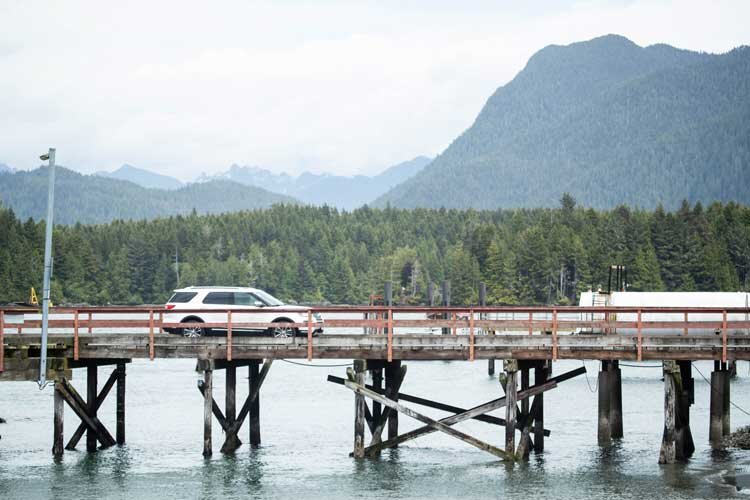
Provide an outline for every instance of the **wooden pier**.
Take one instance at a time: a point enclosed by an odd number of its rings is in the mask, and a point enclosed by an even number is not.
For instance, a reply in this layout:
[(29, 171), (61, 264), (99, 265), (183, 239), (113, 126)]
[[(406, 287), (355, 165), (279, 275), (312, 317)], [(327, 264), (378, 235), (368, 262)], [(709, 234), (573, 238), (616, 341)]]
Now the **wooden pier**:
[[(233, 453), (242, 443), (239, 433), (246, 419), (249, 423), (249, 445), (260, 445), (260, 399), (262, 386), (275, 359), (355, 359), (345, 377), (328, 378), (355, 393), (354, 457), (374, 456), (382, 450), (438, 430), (505, 460), (524, 460), (531, 451), (542, 454), (549, 431), (544, 426), (544, 393), (584, 371), (551, 376), (552, 362), (559, 359), (600, 360), (602, 368), (598, 375), (598, 439), (602, 446), (622, 437), (627, 408), (623, 408), (619, 361), (662, 360), (664, 377), (664, 427), (659, 463), (686, 460), (694, 451), (689, 412), (694, 392), (692, 360), (713, 360), (716, 366), (711, 376), (711, 443), (717, 445), (729, 431), (730, 362), (750, 359), (749, 309), (580, 307), (397, 307), (387, 301), (385, 306), (312, 308), (308, 317), (320, 312), (325, 318), (324, 334), (313, 335), (312, 321), (288, 324), (299, 333), (290, 339), (240, 333), (244, 329), (279, 325), (237, 321), (245, 310), (221, 309), (227, 320), (198, 325), (215, 330), (213, 335), (193, 339), (165, 332), (197, 324), (164, 322), (166, 311), (159, 307), (96, 307), (52, 309), (47, 346), (48, 358), (47, 378), (54, 381), (54, 455), (76, 447), (85, 432), (87, 451), (125, 443), (125, 381), (127, 364), (131, 359), (194, 358), (204, 377), (198, 387), (204, 406), (204, 456), (213, 453), (211, 427), (215, 418), (225, 433), (222, 453)], [(494, 360), (503, 360), (502, 385), (505, 394), (469, 410), (401, 392), (409, 360), (491, 360), (490, 373), (494, 372)], [(0, 308), (0, 381), (37, 380), (41, 350), (38, 311), (20, 308)], [(453, 425), (470, 418), (505, 427), (503, 446), (488, 444), (455, 429)], [(98, 410), (115, 386), (117, 426), (114, 437), (98, 418)], [(226, 370), (226, 397), (223, 409), (213, 398), (213, 375), (216, 370)], [(81, 420), (68, 443), (64, 444), (63, 409), (66, 403)], [(238, 368), (248, 367), (249, 392), (238, 412), (236, 380)], [(87, 369), (87, 397), (78, 394), (69, 381), (75, 369)], [(424, 427), (399, 435), (398, 414), (421, 421)], [(437, 421), (413, 409), (413, 404), (445, 410), (452, 415)], [(99, 368), (113, 368), (103, 386), (98, 385)], [(504, 419), (487, 414), (504, 407)], [(372, 384), (365, 384), (365, 373), (370, 371)]]

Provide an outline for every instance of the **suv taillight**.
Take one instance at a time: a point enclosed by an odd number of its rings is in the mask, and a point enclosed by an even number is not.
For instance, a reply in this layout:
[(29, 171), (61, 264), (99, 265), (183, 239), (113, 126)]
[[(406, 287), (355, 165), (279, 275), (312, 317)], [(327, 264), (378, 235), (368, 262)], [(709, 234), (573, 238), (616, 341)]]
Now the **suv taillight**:
[(174, 304), (166, 304), (165, 307), (168, 310), (174, 309), (177, 306)]

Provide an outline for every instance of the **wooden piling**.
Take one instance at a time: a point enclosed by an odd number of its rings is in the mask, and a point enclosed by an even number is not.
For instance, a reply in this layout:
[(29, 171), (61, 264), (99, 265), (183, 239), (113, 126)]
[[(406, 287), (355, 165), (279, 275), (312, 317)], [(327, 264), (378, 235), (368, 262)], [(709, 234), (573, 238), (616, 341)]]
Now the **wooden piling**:
[[(376, 392), (380, 392), (383, 387), (383, 368), (381, 366), (371, 369), (373, 386)], [(377, 422), (380, 418), (382, 411), (381, 403), (373, 400), (372, 407), (372, 413), (373, 421)], [(370, 364), (368, 361), (368, 365)]]
[(118, 445), (123, 445), (125, 442), (125, 399), (126, 377), (126, 367), (125, 363), (118, 363), (116, 369), (117, 373), (116, 392), (116, 441)]
[(64, 401), (59, 386), (60, 382), (56, 380), (54, 386), (54, 411), (53, 434), (53, 444), (52, 453), (55, 458), (61, 458), (64, 452)]
[[(92, 363), (87, 366), (87, 397), (86, 401), (87, 411), (90, 417), (97, 418), (97, 407), (96, 403), (98, 391), (98, 366)], [(88, 452), (95, 452), (97, 449), (97, 437), (95, 431), (92, 429), (88, 429), (86, 435), (86, 448)]]
[(664, 388), (664, 425), (662, 442), (659, 457), (659, 464), (669, 464), (674, 463), (677, 457), (675, 440), (676, 436), (676, 414), (678, 410), (677, 399), (678, 388), (676, 382), (676, 376), (679, 376), (679, 372), (674, 361), (663, 361)]
[(208, 369), (204, 371), (204, 382), (203, 386), (204, 390), (204, 436), (203, 457), (209, 457), (212, 455), (212, 422), (213, 400), (213, 393), (212, 389), (213, 385), (213, 371)]
[(728, 428), (729, 418), (724, 416), (728, 405), (724, 405), (726, 400), (728, 403), (728, 386), (726, 372), (723, 368), (723, 363), (719, 362), (715, 362), (714, 370), (711, 374), (710, 415), (710, 420), (709, 439), (712, 446), (719, 447), (725, 432), (725, 421)]
[(605, 446), (610, 444), (611, 440), (611, 428), (610, 417), (611, 401), (610, 374), (607, 361), (603, 361), (601, 369), (598, 375), (598, 431), (597, 435), (599, 445)]
[(622, 383), (621, 370), (619, 367), (619, 361), (615, 360), (609, 362), (608, 366), (610, 390), (610, 413), (609, 417), (610, 423), (610, 436), (614, 439), (619, 439), (624, 436), (623, 425), (622, 402)]
[[(390, 390), (392, 395), (391, 400), (398, 402), (398, 393), (403, 377), (400, 373), (401, 371), (401, 360), (396, 360), (391, 362), (386, 363), (385, 373), (386, 381), (386, 391)], [(388, 439), (395, 438), (398, 434), (399, 423), (398, 412), (393, 411), (389, 413), (388, 420)]]
[(677, 453), (684, 458), (692, 456), (695, 450), (695, 447), (690, 426), (690, 408), (694, 401), (694, 380), (692, 377), (692, 362), (688, 360), (686, 361), (678, 361), (677, 363), (680, 370), (681, 390), (681, 397), (679, 403), (679, 418), (677, 423), (678, 427), (677, 443), (679, 448)]
[[(535, 404), (538, 400), (538, 412), (534, 421), (534, 441), (533, 439), (535, 453), (544, 453), (544, 441), (545, 437), (544, 428), (544, 394), (542, 393), (535, 396), (534, 397)], [(536, 386), (547, 381), (551, 373), (551, 361), (545, 361), (543, 365), (536, 365), (535, 370), (534, 382)]]
[(722, 416), (722, 435), (725, 436), (729, 435), (731, 431), (730, 426), (730, 387), (732, 374), (728, 363), (724, 363), (723, 380), (724, 385), (722, 393), (722, 407), (723, 411)]
[(505, 395), (507, 399), (506, 406), (505, 446), (505, 451), (508, 456), (514, 456), (515, 452), (515, 435), (517, 419), (517, 382), (518, 360), (504, 360), (504, 371), (506, 376)]
[[(524, 428), (528, 427), (528, 432), (522, 432), (521, 442), (519, 442), (519, 449), (523, 450), (522, 457), (527, 458), (529, 450), (531, 449), (531, 440), (530, 431), (533, 421), (533, 419), (529, 417), (530, 402), (528, 398), (524, 398), (521, 402), (521, 417), (517, 420), (524, 422)], [(527, 390), (530, 386), (530, 364), (527, 362), (520, 362), (521, 382), (521, 390)], [(522, 442), (525, 440), (529, 442)]]
[[(225, 420), (228, 428), (234, 427), (236, 420), (236, 365), (228, 363), (225, 372)], [(237, 434), (232, 432), (226, 432), (226, 438), (227, 442), (222, 446), (222, 450), (233, 451), (240, 446)]]
[[(365, 396), (359, 393), (355, 393), (355, 404), (354, 435), (353, 456), (356, 458), (364, 458), (365, 421)], [(366, 364), (364, 360), (354, 360), (354, 378), (353, 382), (360, 386), (364, 386)]]
[[(260, 361), (251, 363), (248, 367), (249, 371), (249, 377), (250, 393), (257, 392), (257, 395), (250, 404), (248, 413), (249, 427), (249, 440), (251, 447), (256, 447), (261, 444), (260, 421), (260, 386), (262, 382), (260, 375)], [(267, 359), (266, 363), (270, 363)]]

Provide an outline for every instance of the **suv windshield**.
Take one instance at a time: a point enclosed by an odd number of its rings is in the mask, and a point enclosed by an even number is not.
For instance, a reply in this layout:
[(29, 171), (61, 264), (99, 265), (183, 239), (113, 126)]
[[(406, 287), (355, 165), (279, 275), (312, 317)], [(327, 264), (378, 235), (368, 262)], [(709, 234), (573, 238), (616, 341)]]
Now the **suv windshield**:
[(257, 289), (254, 293), (264, 302), (269, 306), (281, 306), (285, 304), (278, 299), (269, 294), (265, 292)]

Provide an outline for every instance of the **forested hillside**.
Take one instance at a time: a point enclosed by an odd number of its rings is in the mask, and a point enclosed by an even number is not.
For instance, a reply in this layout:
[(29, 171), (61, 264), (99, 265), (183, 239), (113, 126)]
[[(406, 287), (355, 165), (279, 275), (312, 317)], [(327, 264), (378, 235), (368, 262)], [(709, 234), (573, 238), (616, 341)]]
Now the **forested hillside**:
[(612, 35), (566, 46), (549, 46), (536, 53), (517, 76), (491, 96), (473, 124), (424, 170), (380, 198), (375, 206), (485, 208), (553, 206), (564, 192), (569, 192), (585, 206), (610, 209), (620, 204), (650, 208), (660, 205), (676, 210), (684, 198), (693, 202), (734, 201), (750, 203), (750, 47), (742, 47), (722, 55), (689, 52), (661, 44), (643, 48), (622, 37)]
[[(605, 284), (609, 264), (628, 265), (631, 290), (747, 290), (750, 282), (750, 208), (736, 204), (684, 205), (676, 212), (633, 210), (622, 206), (608, 212), (581, 208), (567, 195), (556, 209), (477, 211), (440, 210), (360, 209), (348, 214), (327, 207), (275, 206), (268, 210), (204, 216), (192, 215), (145, 221), (55, 227), (54, 240), (55, 264), (51, 295), (55, 303), (130, 304), (163, 302), (178, 284), (174, 261), (179, 260), (179, 285), (256, 285), (290, 301), (361, 303), (373, 292), (381, 292), (384, 280), (392, 280), (405, 301), (422, 301), (428, 281), (452, 280), (453, 302), (475, 304), (477, 283), (486, 280), (491, 303), (503, 304), (575, 303), (579, 291)], [(0, 302), (24, 300), (31, 285), (40, 288), (42, 277), (44, 223), (19, 220), (10, 209), (0, 209)]]
[[(222, 180), (190, 185), (176, 190), (148, 189), (127, 181), (92, 175), (83, 175), (62, 167), (56, 167), (55, 210), (55, 224), (102, 223), (118, 219), (150, 219), (172, 215), (190, 213), (193, 209), (200, 213), (219, 213), (241, 210), (266, 208), (276, 203), (297, 203), (293, 198), (269, 192), (259, 188)], [(48, 167), (43, 167), (32, 171), (18, 171), (14, 173), (0, 173), (0, 202), (9, 207), (22, 219), (30, 217), (39, 220), (47, 215)]]

